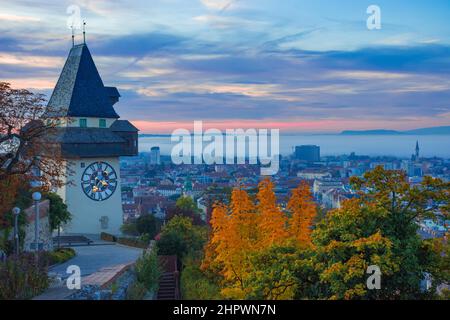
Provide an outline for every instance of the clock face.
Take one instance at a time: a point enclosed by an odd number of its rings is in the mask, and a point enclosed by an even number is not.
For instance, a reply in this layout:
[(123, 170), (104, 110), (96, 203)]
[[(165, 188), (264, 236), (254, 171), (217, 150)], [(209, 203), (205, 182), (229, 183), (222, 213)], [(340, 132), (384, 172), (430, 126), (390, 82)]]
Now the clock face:
[(87, 167), (83, 173), (81, 180), (81, 185), (84, 192), (90, 199), (97, 201), (103, 201), (107, 199), (112, 196), (116, 189), (117, 185), (117, 175), (115, 171), (112, 166), (105, 162), (94, 162)]

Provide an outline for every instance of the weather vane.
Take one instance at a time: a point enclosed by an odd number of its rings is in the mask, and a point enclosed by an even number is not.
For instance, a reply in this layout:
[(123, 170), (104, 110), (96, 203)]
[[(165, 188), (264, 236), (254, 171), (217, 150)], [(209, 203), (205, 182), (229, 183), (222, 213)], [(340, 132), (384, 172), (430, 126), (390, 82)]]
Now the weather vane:
[(72, 47), (74, 47), (74, 40), (75, 36), (74, 31), (74, 27), (72, 23), (71, 27), (72, 33)]
[(85, 29), (86, 23), (84, 19), (83, 22), (83, 43), (86, 44), (86, 33)]

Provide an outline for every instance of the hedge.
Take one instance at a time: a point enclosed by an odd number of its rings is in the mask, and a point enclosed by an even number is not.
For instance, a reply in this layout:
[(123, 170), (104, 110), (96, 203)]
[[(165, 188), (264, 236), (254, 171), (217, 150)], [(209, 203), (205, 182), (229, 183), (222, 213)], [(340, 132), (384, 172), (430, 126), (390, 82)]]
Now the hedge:
[(117, 240), (117, 243), (128, 246), (135, 247), (143, 249), (147, 249), (148, 247), (148, 243), (138, 240), (140, 239), (127, 238), (123, 237), (119, 237)]
[(101, 240), (111, 242), (115, 242), (117, 241), (117, 237), (113, 235), (103, 232), (101, 232), (100, 236)]

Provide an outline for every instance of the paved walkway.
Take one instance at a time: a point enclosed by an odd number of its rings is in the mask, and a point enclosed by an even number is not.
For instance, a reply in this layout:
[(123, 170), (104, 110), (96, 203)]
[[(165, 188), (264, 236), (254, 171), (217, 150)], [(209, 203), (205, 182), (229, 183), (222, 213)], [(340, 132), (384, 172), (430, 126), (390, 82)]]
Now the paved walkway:
[[(113, 271), (118, 268), (121, 269), (123, 266), (133, 262), (140, 256), (143, 250), (135, 248), (115, 244), (113, 245), (96, 245), (73, 247), (78, 256), (62, 264), (56, 266), (50, 269), (49, 273), (59, 276), (61, 279), (65, 279), (69, 276), (66, 272), (68, 266), (72, 265), (76, 265), (80, 267), (82, 279), (82, 285), (87, 284), (97, 284), (96, 281), (105, 280), (103, 274), (104, 272), (108, 277), (112, 278), (111, 274), (105, 271)], [(74, 292), (64, 286), (65, 280), (59, 286), (50, 288), (40, 296), (33, 298), (36, 300), (60, 300)], [(88, 277), (95, 272), (96, 276)], [(102, 269), (103, 273), (96, 273)], [(101, 275), (100, 279), (97, 275)]]
[(74, 258), (62, 264), (55, 266), (48, 271), (64, 279), (69, 275), (66, 272), (68, 266), (72, 265), (76, 265), (80, 267), (82, 277), (89, 275), (103, 268), (111, 266), (133, 262), (140, 256), (143, 250), (136, 248), (128, 247), (115, 244), (117, 245), (96, 245), (73, 247), (77, 254)]

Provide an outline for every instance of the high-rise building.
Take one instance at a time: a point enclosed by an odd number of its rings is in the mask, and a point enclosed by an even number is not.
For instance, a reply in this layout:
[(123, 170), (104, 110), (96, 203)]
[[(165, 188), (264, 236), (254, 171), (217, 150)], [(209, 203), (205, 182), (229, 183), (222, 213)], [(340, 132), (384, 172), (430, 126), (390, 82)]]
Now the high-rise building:
[(410, 177), (419, 177), (423, 176), (423, 170), (420, 164), (421, 163), (415, 163), (414, 161), (408, 160), (403, 160), (401, 164), (401, 169), (406, 172), (406, 174)]
[(296, 159), (305, 161), (312, 162), (320, 161), (320, 147), (315, 145), (303, 145), (299, 146), (295, 146), (295, 157)]
[(150, 153), (150, 164), (153, 165), (159, 165), (161, 164), (160, 153), (160, 148), (158, 147), (152, 147)]
[(47, 115), (55, 120), (58, 125), (55, 136), (56, 142), (60, 144), (63, 157), (69, 165), (67, 174), (64, 178), (67, 183), (56, 191), (62, 197), (72, 215), (72, 220), (64, 231), (69, 233), (98, 234), (103, 231), (114, 234), (119, 234), (123, 219), (121, 197), (119, 156), (135, 156), (138, 152), (138, 129), (126, 120), (118, 120), (119, 116), (114, 109), (113, 105), (119, 100), (120, 95), (116, 87), (105, 87), (86, 44), (80, 44), (72, 47), (48, 104)]

